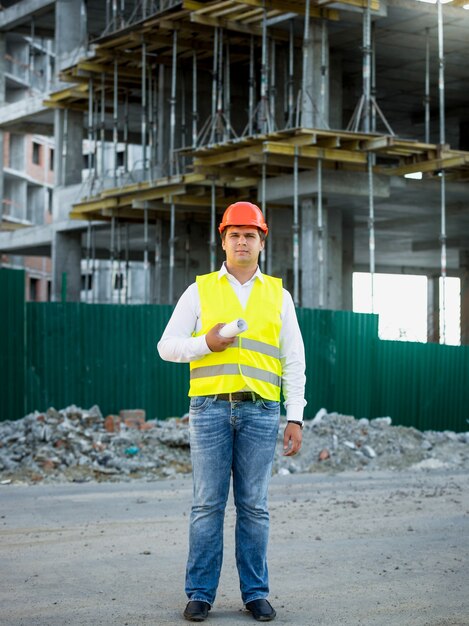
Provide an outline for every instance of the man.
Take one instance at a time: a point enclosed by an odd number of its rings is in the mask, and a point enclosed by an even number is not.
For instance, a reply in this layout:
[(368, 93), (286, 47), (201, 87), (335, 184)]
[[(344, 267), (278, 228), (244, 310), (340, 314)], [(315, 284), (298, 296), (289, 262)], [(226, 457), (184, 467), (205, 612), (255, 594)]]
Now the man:
[[(186, 573), (186, 593), (189, 599), (183, 616), (190, 621), (205, 621), (215, 599), (222, 564), (224, 515), (232, 473), (234, 499), (236, 510), (236, 559), (243, 603), (257, 621), (271, 621), (277, 613), (267, 600), (269, 587), (266, 555), (269, 529), (267, 495), (279, 425), (281, 387), (284, 393), (287, 421), (283, 439), (285, 456), (292, 456), (300, 450), (302, 438), (305, 376), (304, 348), (291, 295), (282, 288), (281, 280), (260, 273), (258, 262), (268, 231), (262, 212), (257, 206), (248, 202), (237, 202), (227, 208), (219, 228), (226, 259), (220, 271), (200, 276), (182, 295), (158, 345), (159, 354), (165, 361), (190, 362), (190, 435), (193, 478), (193, 500), (190, 523), (189, 552)], [(237, 337), (224, 338), (220, 332), (224, 325), (238, 318), (243, 318), (249, 327)]]

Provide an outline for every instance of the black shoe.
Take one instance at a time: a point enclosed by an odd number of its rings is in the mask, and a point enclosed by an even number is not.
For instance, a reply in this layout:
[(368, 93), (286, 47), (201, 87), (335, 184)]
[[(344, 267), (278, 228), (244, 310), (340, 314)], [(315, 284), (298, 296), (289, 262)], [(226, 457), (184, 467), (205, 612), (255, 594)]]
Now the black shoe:
[(246, 609), (251, 612), (254, 618), (258, 621), (269, 621), (273, 620), (276, 616), (276, 612), (270, 604), (266, 599), (259, 599), (250, 602), (246, 604)]
[(185, 619), (189, 621), (200, 622), (204, 621), (207, 617), (211, 607), (209, 603), (202, 601), (189, 601), (185, 609), (183, 614)]

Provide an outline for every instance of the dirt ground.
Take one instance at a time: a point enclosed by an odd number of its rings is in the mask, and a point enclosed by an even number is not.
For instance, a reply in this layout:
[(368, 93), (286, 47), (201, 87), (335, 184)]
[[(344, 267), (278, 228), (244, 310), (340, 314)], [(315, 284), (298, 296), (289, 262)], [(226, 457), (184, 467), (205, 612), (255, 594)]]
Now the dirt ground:
[[(469, 471), (407, 471), (351, 472), (332, 475), (298, 474), (273, 477), (271, 489), (271, 542), (270, 546), (271, 600), (278, 613), (276, 623), (303, 626), (323, 625), (372, 626), (469, 626)], [(148, 482), (17, 485), (0, 485), (0, 624), (9, 626), (122, 625), (134, 626), (186, 624), (181, 615), (186, 602), (183, 587), (191, 482), (189, 477)], [(218, 597), (206, 623), (226, 626), (256, 623), (243, 608), (239, 594), (233, 551), (234, 513), (231, 500), (226, 519), (225, 560)]]

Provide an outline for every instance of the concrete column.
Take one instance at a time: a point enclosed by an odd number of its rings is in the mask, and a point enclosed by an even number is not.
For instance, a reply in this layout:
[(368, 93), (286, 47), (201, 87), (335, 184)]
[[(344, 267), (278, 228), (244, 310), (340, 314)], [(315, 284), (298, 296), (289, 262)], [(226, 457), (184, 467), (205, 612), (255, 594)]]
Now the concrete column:
[(80, 184), (82, 179), (83, 159), (84, 120), (82, 112), (55, 110), (54, 131), (56, 162), (54, 165), (55, 169), (55, 182), (57, 186), (66, 186), (74, 184)]
[[(329, 127), (329, 50), (327, 22), (324, 22), (324, 28), (321, 20), (311, 20), (309, 31), (309, 40), (304, 43), (303, 55), (306, 60), (304, 67), (305, 75), (303, 84), (304, 90), (302, 97), (302, 119), (301, 123), (303, 127), (324, 128)], [(322, 43), (324, 37), (324, 50), (322, 53)]]
[(440, 337), (440, 317), (439, 294), (439, 276), (428, 276), (427, 289), (427, 341), (431, 343), (439, 343)]
[(469, 345), (469, 251), (460, 251), (461, 256), (460, 261), (461, 274), (460, 278), (461, 282), (460, 286), (461, 288), (461, 306), (460, 313), (461, 335), (461, 345)]
[(86, 44), (84, 36), (87, 30), (86, 23), (86, 8), (83, 2), (75, 0), (56, 0), (55, 7), (55, 34), (56, 56), (56, 69), (57, 73), (69, 64), (71, 55), (75, 51)]
[(323, 296), (323, 308), (337, 310), (341, 310), (343, 306), (343, 235), (342, 214), (340, 210), (328, 208), (323, 204), (323, 260), (322, 281), (318, 254), (319, 248), (319, 234), (317, 224), (317, 204), (315, 199), (308, 198), (301, 201), (301, 239), (300, 243), (301, 291), (301, 306), (311, 308), (319, 308), (321, 304), (320, 291), (322, 282)]
[(61, 301), (62, 293), (62, 283), (64, 272), (67, 276), (66, 300), (71, 302), (80, 301), (81, 281), (81, 234), (77, 232), (70, 233), (56, 232), (53, 237), (52, 248), (52, 301)]
[[(56, 110), (54, 119), (56, 163), (55, 165), (55, 181), (57, 186), (65, 186), (81, 182), (82, 160), (82, 145), (84, 133), (84, 115), (79, 112)], [(83, 39), (83, 34), (86, 30), (86, 12), (84, 3), (76, 0), (56, 0), (55, 9), (55, 35), (56, 69), (57, 73), (70, 63), (71, 57), (78, 54), (78, 49), (86, 43)]]

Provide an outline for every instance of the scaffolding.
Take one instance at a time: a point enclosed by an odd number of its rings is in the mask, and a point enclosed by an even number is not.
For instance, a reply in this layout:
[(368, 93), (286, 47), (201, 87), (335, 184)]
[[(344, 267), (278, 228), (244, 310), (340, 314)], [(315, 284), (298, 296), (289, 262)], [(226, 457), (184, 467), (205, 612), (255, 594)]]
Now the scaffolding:
[[(144, 226), (145, 294), (150, 296), (149, 223), (155, 224), (156, 239), (154, 255), (155, 263), (162, 257), (161, 226), (170, 216), (168, 301), (173, 303), (177, 216), (188, 211), (209, 222), (208, 260), (211, 271), (216, 267), (216, 216), (227, 204), (241, 198), (258, 202), (269, 218), (266, 196), (268, 181), (282, 175), (291, 175), (293, 298), (300, 305), (300, 200), (298, 184), (300, 172), (308, 172), (316, 179), (316, 216), (319, 307), (327, 306), (324, 244), (327, 207), (323, 195), (323, 172), (362, 172), (368, 179), (369, 272), (375, 274), (375, 232), (374, 179), (376, 175), (401, 176), (417, 171), (441, 181), (441, 277), (446, 278), (446, 234), (445, 181), (469, 179), (469, 152), (452, 150), (445, 144), (444, 105), (443, 8), (438, 0), (440, 143), (430, 144), (430, 32), (426, 30), (424, 103), (425, 119), (425, 141), (397, 138), (377, 102), (373, 13), (380, 8), (379, 0), (343, 0), (339, 3), (363, 11), (362, 93), (346, 130), (331, 130), (319, 113), (325, 110), (328, 75), (326, 25), (341, 18), (333, 0), (237, 0), (127, 3), (107, 0), (108, 25), (102, 36), (93, 43), (88, 55), (61, 73), (61, 79), (73, 85), (51, 94), (46, 103), (51, 107), (87, 113), (89, 175), (83, 200), (74, 205), (71, 218), (111, 222), (110, 258), (114, 265), (121, 225), (136, 222)], [(321, 35), (318, 83), (313, 93), (307, 86), (307, 72), (311, 62), (311, 23), (318, 24)], [(321, 128), (310, 128), (303, 124), (305, 102), (316, 112)], [(232, 85), (235, 68), (245, 81), (245, 94), (236, 96), (236, 117)], [(139, 141), (142, 155), (130, 172), (127, 150)], [(106, 171), (105, 154), (107, 141), (112, 141), (113, 165), (110, 174)], [(264, 263), (271, 270), (272, 251), (269, 239)], [(210, 110), (201, 94), (210, 89)], [(117, 155), (123, 144), (125, 157), (121, 165)], [(136, 131), (135, 115), (140, 116), (140, 138)], [(186, 93), (192, 93), (190, 108), (186, 106)], [(91, 250), (91, 235), (89, 231), (87, 250)], [(240, 114), (240, 99), (245, 113)], [(301, 55), (301, 65), (294, 62)]]

